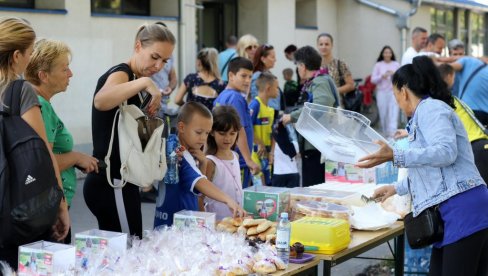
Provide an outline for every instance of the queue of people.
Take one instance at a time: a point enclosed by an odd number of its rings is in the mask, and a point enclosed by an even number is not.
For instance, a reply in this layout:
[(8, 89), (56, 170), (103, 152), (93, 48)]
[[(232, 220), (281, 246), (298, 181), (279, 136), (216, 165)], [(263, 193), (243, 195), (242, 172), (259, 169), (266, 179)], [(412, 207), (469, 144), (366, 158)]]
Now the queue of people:
[[(158, 184), (154, 228), (171, 225), (175, 213), (184, 209), (216, 212), (218, 220), (228, 216), (245, 216), (242, 206), (242, 189), (254, 185), (265, 185), (289, 187), (316, 185), (324, 182), (325, 170), (320, 151), (294, 131), (293, 124), (297, 122), (305, 102), (340, 108), (346, 95), (356, 89), (348, 64), (332, 55), (333, 37), (326, 32), (317, 36), (315, 47), (289, 45), (285, 50), (285, 57), (296, 64), (297, 82), (293, 80), (294, 69), (288, 68), (283, 71), (286, 82), (282, 93), (277, 77), (271, 73), (277, 58), (274, 46), (260, 43), (252, 34), (227, 39), (228, 49), (220, 56), (215, 48), (204, 48), (197, 55), (197, 72), (187, 75), (178, 90), (174, 103), (181, 106), (174, 124), (176, 144), (173, 154), (177, 155), (177, 175), (171, 185)], [(487, 275), (488, 267), (485, 261), (488, 254), (488, 215), (477, 207), (488, 204), (488, 190), (486, 186), (487, 105), (483, 95), (486, 69), (484, 61), (464, 56), (445, 59), (439, 56), (446, 39), (436, 33), (428, 37), (425, 29), (417, 28), (412, 31), (412, 45), (403, 56), (401, 68), (391, 47), (382, 47), (370, 80), (377, 85), (376, 98), (380, 115), (382, 134), (391, 139), (398, 137), (398, 115), (400, 109), (409, 119), (404, 135), (408, 137), (409, 149), (397, 149), (380, 142), (381, 150), (361, 159), (357, 166), (367, 168), (389, 161), (400, 167), (409, 168), (409, 177), (398, 183), (377, 189), (374, 195), (380, 201), (394, 194), (412, 194), (414, 216), (434, 206), (440, 212), (445, 228), (444, 238), (434, 244), (431, 263), (431, 275)], [(93, 156), (73, 151), (73, 138), (51, 105), (51, 98), (67, 89), (73, 73), (69, 67), (72, 55), (69, 46), (59, 41), (45, 39), (35, 42), (35, 32), (26, 21), (15, 18), (0, 19), (0, 39), (5, 42), (0, 47), (0, 94), (2, 102), (6, 86), (24, 74), (26, 79), (21, 92), (21, 117), (44, 141), (49, 151), (58, 183), (65, 193), (53, 228), (33, 238), (70, 243), (70, 226), (68, 210), (75, 190), (75, 167), (87, 174), (83, 189), (86, 204), (96, 218), (100, 229), (121, 232), (123, 219), (127, 221), (129, 234), (142, 238), (142, 222), (140, 188), (132, 182), (120, 188), (125, 212), (121, 213), (112, 184), (121, 180), (119, 146), (117, 139), (118, 131), (111, 126), (118, 120), (118, 106), (125, 102), (139, 106), (151, 117), (169, 115), (169, 96), (177, 86), (176, 74), (171, 66), (176, 39), (169, 29), (160, 22), (142, 25), (137, 31), (132, 56), (106, 70), (99, 78), (94, 91), (92, 107)], [(0, 247), (0, 258), (16, 268), (16, 247)], [(463, 46), (454, 41), (448, 44), (453, 53)], [(455, 265), (459, 260), (468, 265), (464, 268)], [(482, 91), (474, 94), (473, 87), (483, 87)], [(107, 160), (110, 165), (108, 173), (104, 164)], [(300, 172), (297, 165), (300, 161), (303, 165)]]

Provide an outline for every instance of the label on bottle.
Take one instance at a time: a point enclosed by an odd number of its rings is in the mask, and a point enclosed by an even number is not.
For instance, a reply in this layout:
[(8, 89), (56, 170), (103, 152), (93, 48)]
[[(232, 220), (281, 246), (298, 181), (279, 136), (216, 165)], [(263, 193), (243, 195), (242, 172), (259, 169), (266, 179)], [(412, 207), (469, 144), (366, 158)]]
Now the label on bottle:
[(280, 230), (277, 230), (276, 244), (276, 248), (279, 249), (287, 249), (289, 248), (290, 236), (290, 232), (286, 230), (282, 229), (284, 230), (278, 229)]

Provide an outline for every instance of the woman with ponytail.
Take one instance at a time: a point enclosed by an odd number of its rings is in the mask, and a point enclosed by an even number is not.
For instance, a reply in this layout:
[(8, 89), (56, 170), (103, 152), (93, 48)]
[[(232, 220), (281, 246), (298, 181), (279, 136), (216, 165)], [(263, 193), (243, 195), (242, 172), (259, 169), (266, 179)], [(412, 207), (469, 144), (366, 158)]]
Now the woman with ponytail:
[(193, 73), (186, 76), (178, 91), (175, 100), (176, 104), (180, 105), (184, 105), (184, 96), (187, 94), (186, 102), (193, 101), (202, 103), (211, 111), (213, 107), (213, 103), (221, 91), (225, 89), (225, 84), (221, 79), (221, 78), (217, 63), (218, 59), (218, 51), (214, 48), (204, 48), (198, 53), (196, 65), (197, 65), (197, 73)]
[(358, 167), (369, 168), (391, 160), (395, 166), (409, 168), (409, 176), (400, 182), (378, 188), (374, 193), (373, 197), (382, 201), (395, 194), (404, 195), (408, 193), (412, 196), (413, 217), (416, 217), (426, 209), (437, 206), (444, 225), (444, 237), (435, 243), (432, 252), (429, 275), (488, 275), (488, 213), (485, 208), (488, 204), (488, 189), (474, 163), (473, 153), (464, 126), (454, 111), (453, 99), (432, 60), (424, 55), (413, 59), (413, 63), (401, 67), (392, 77), (395, 98), (400, 108), (410, 119), (407, 125), (409, 149), (391, 149), (386, 143), (378, 142), (381, 147), (378, 151), (359, 160)]
[[(175, 37), (167, 27), (157, 24), (145, 24), (140, 27), (136, 34), (133, 53), (130, 58), (110, 68), (99, 77), (95, 90), (92, 105), (92, 124), (93, 156), (99, 160), (104, 160), (107, 153), (111, 148), (110, 161), (110, 175), (113, 184), (121, 179), (121, 164), (118, 139), (114, 139), (111, 147), (112, 127), (116, 118), (116, 113), (121, 103), (125, 102), (142, 107), (145, 99), (150, 95), (150, 100), (144, 109), (149, 116), (156, 116), (160, 107), (162, 92), (150, 77), (162, 69), (172, 55), (176, 41)], [(122, 208), (116, 201), (114, 189), (107, 180), (106, 168), (100, 168), (98, 172), (93, 171), (88, 174), (84, 183), (84, 196), (87, 206), (97, 219), (100, 230), (122, 232), (122, 224), (128, 225), (128, 234), (142, 238), (142, 223), (141, 204), (139, 192), (139, 187), (131, 183), (127, 183), (122, 189), (123, 204), (127, 218), (119, 217), (117, 205)], [(118, 138), (118, 131), (115, 127), (113, 136)]]

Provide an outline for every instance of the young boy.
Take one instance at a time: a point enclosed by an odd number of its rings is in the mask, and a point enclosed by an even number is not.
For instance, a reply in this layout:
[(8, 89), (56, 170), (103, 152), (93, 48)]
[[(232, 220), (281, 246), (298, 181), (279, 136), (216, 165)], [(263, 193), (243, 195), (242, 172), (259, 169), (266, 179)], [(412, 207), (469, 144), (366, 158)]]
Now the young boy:
[(264, 72), (256, 79), (256, 85), (258, 89), (258, 95), (253, 99), (249, 105), (252, 121), (254, 133), (254, 144), (252, 156), (254, 161), (261, 165), (261, 171), (263, 172), (264, 180), (263, 184), (270, 186), (271, 184), (271, 176), (270, 167), (273, 162), (274, 152), (274, 142), (272, 136), (272, 128), (274, 120), (275, 110), (267, 104), (270, 98), (276, 98), (279, 92), (278, 81), (276, 77), (270, 73)]
[(245, 98), (240, 94), (242, 93), (246, 94), (249, 90), (252, 76), (253, 66), (250, 60), (242, 57), (238, 57), (230, 60), (228, 67), (228, 77), (229, 81), (225, 90), (221, 92), (215, 101), (213, 106), (226, 105), (233, 106), (237, 111), (239, 115), (242, 127), (238, 135), (237, 145), (236, 150), (239, 155), (239, 160), (244, 188), (248, 187), (251, 179), (251, 174), (257, 174), (260, 170), (259, 166), (252, 160), (251, 153), (253, 141), (253, 130), (250, 112)]
[(300, 94), (298, 90), (298, 83), (292, 79), (293, 77), (293, 71), (291, 68), (287, 68), (283, 70), (283, 76), (285, 80), (286, 81), (284, 85), (283, 92), (284, 93), (286, 102), (285, 103), (286, 107), (292, 107), (296, 105), (298, 101)]
[[(182, 210), (189, 210), (198, 211), (198, 204), (197, 195), (200, 193), (208, 197), (226, 204), (234, 215), (244, 215), (244, 211), (237, 203), (211, 183), (204, 175), (201, 171), (205, 171), (207, 161), (202, 149), (212, 128), (212, 113), (203, 105), (196, 102), (187, 102), (181, 109), (177, 119), (178, 138), (181, 145), (179, 153), (180, 157), (178, 169), (179, 182), (174, 184), (160, 185), (156, 202), (156, 206), (154, 228), (164, 225), (171, 226), (173, 222), (173, 214)], [(199, 162), (198, 168), (195, 159)]]

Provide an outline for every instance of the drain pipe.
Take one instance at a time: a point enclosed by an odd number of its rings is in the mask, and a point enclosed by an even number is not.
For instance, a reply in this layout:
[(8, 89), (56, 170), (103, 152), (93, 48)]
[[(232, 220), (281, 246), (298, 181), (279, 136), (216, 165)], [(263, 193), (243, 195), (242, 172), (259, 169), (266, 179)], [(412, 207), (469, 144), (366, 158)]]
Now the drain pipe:
[(409, 18), (415, 14), (420, 6), (422, 0), (411, 0), (409, 1), (413, 7), (409, 12), (404, 13), (400, 11), (394, 9), (374, 2), (369, 0), (355, 0), (359, 3), (370, 7), (386, 13), (391, 15), (396, 16), (396, 25), (399, 29), (401, 33), (401, 53), (405, 53), (407, 46), (407, 31), (409, 27)]

